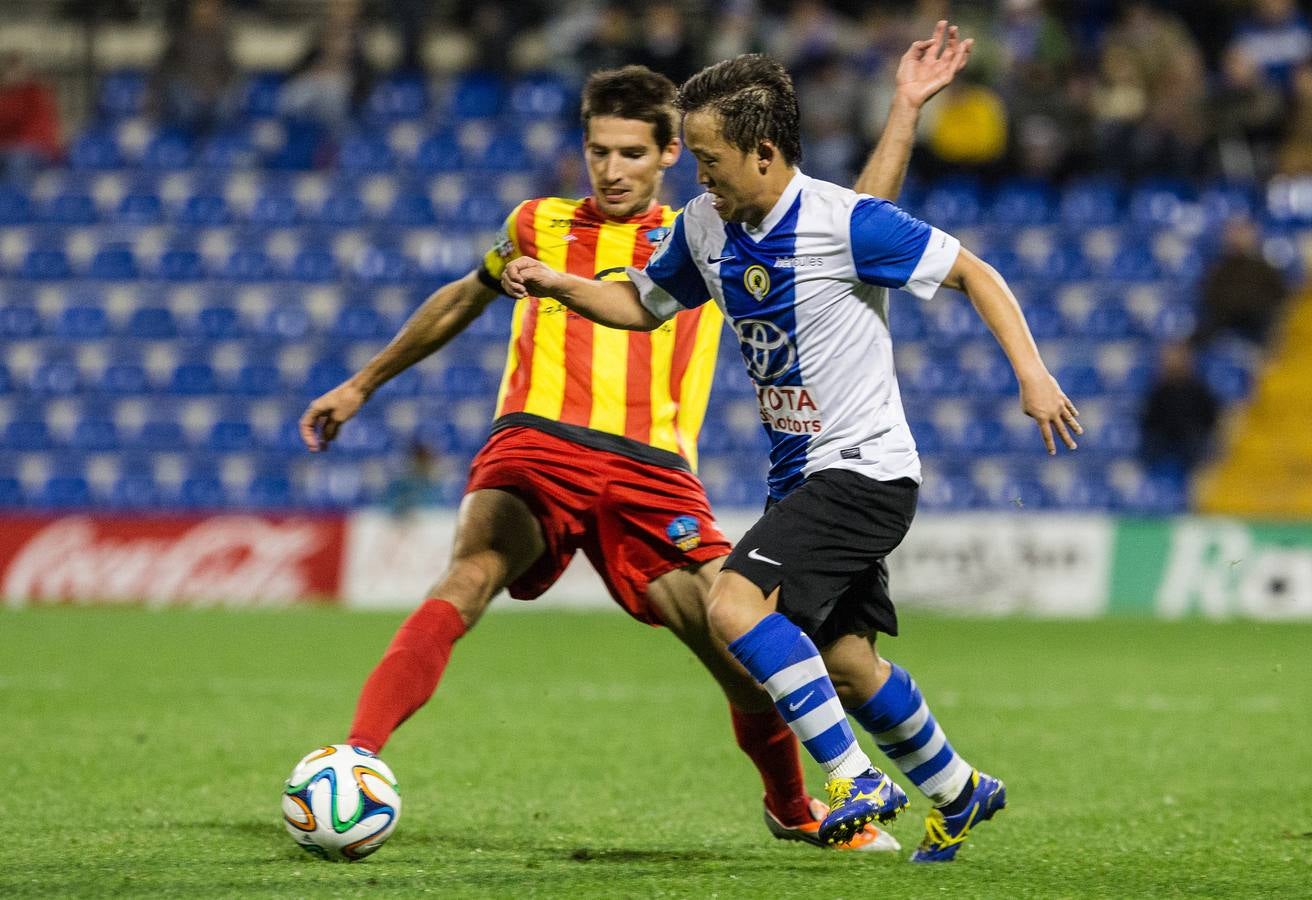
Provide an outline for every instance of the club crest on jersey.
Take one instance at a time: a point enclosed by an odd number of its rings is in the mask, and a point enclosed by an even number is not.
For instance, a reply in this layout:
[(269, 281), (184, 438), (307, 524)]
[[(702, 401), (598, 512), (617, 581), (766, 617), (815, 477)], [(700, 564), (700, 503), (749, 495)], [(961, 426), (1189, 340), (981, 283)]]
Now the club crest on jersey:
[(770, 277), (766, 268), (760, 265), (753, 265), (744, 272), (743, 281), (747, 290), (758, 302), (763, 301), (770, 288)]
[(646, 236), (653, 245), (659, 244), (671, 233), (671, 228), (664, 226), (653, 228), (646, 232)]
[(687, 552), (693, 550), (701, 544), (700, 524), (695, 517), (685, 515), (674, 518), (667, 527), (667, 534), (670, 539), (680, 551)]

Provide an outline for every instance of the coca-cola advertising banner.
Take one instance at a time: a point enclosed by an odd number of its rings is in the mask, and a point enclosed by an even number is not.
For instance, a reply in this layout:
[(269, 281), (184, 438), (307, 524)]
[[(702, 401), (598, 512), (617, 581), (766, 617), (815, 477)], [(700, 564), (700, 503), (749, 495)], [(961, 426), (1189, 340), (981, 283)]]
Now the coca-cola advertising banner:
[(269, 606), (300, 602), (335, 602), (339, 599), (346, 530), (344, 518), (246, 515), (220, 515), (204, 517), (106, 517), (75, 515), (62, 517), (0, 517), (0, 602), (6, 605), (108, 603), (159, 605), (202, 605)]

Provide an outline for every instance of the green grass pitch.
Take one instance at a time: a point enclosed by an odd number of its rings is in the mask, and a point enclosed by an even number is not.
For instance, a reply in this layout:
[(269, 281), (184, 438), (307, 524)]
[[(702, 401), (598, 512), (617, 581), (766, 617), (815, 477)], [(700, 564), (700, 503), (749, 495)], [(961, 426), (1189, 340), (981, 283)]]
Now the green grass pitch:
[(904, 859), (918, 839), (926, 806), (919, 794), (893, 830), (906, 849), (900, 857), (830, 853), (771, 840), (761, 824), (757, 776), (732, 743), (724, 700), (672, 637), (609, 613), (493, 613), (459, 645), (436, 699), (399, 731), (383, 755), (398, 775), (405, 805), (399, 830), (379, 854), (357, 865), (320, 863), (295, 847), (280, 826), (278, 792), (294, 761), (317, 744), (343, 740), (359, 685), (401, 617), (319, 610), (256, 612), (62, 609), (0, 613), (0, 723), (4, 739), (0, 896), (327, 897), (382, 894), (457, 897), (953, 897), (1312, 896), (1312, 627), (1234, 623), (966, 621), (907, 616), (903, 636), (883, 648), (913, 672), (959, 751), (1008, 782), (1010, 808), (979, 829), (952, 866), (914, 867)]

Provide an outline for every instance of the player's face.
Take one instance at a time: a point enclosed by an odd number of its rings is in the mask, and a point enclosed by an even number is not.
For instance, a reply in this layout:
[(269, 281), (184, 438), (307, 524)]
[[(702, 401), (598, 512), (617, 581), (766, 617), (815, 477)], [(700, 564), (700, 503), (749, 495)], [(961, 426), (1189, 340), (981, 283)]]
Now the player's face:
[(684, 141), (697, 160), (698, 181), (713, 197), (713, 207), (724, 221), (757, 223), (764, 215), (761, 199), (766, 184), (759, 154), (745, 152), (727, 142), (722, 133), (720, 114), (700, 109), (687, 115), (684, 122)]
[(584, 152), (593, 194), (598, 206), (606, 215), (619, 218), (640, 214), (649, 207), (660, 186), (663, 171), (676, 161), (680, 150), (680, 141), (676, 137), (664, 149), (657, 144), (654, 126), (644, 121), (600, 115), (590, 120), (585, 138)]

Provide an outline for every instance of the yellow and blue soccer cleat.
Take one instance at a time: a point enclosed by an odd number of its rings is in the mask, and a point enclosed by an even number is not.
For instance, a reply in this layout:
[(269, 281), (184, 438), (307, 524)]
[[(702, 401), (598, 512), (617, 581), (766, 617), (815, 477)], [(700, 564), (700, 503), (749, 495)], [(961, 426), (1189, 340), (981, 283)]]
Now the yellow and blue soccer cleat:
[(818, 837), (828, 845), (849, 842), (868, 822), (875, 821), (886, 823), (891, 821), (907, 806), (908, 800), (904, 791), (880, 770), (873, 768), (854, 778), (834, 778), (825, 783), (830, 810), (818, 829)]
[(901, 845), (889, 832), (881, 830), (873, 824), (867, 824), (847, 842), (828, 844), (821, 840), (818, 835), (820, 824), (828, 814), (829, 806), (811, 797), (808, 801), (810, 820), (797, 825), (786, 825), (765, 806), (764, 813), (765, 823), (771, 834), (777, 839), (807, 843), (818, 847), (857, 852), (895, 852), (901, 849)]
[(955, 815), (947, 816), (939, 809), (932, 809), (926, 819), (926, 835), (911, 858), (911, 862), (947, 862), (953, 859), (974, 825), (991, 818), (1006, 806), (1006, 789), (1003, 781), (973, 769), (970, 782), (971, 796), (965, 808)]

